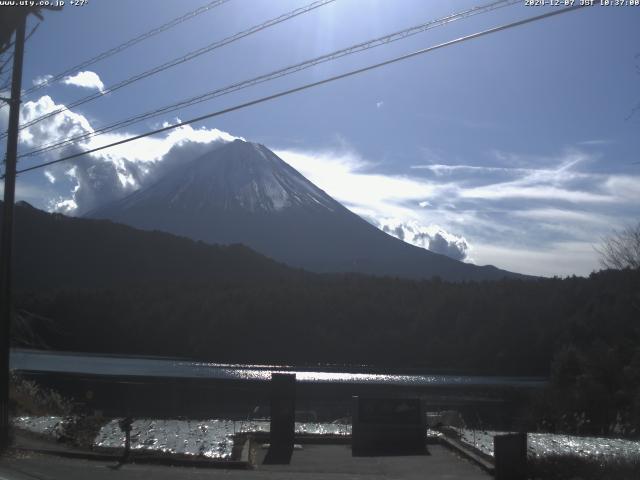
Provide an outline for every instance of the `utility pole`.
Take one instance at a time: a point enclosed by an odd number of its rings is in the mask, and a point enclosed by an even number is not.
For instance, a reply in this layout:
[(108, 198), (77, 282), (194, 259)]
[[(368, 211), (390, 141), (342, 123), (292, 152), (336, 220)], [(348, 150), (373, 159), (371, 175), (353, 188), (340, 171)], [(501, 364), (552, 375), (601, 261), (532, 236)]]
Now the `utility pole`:
[(9, 431), (10, 427), (9, 408), (9, 363), (12, 308), (12, 291), (11, 286), (12, 264), (13, 216), (14, 211), (17, 150), (23, 60), (26, 20), (29, 11), (25, 9), (20, 12), (15, 31), (14, 52), (8, 132), (5, 165), (3, 214), (0, 249), (0, 451), (4, 451), (9, 445), (10, 440)]

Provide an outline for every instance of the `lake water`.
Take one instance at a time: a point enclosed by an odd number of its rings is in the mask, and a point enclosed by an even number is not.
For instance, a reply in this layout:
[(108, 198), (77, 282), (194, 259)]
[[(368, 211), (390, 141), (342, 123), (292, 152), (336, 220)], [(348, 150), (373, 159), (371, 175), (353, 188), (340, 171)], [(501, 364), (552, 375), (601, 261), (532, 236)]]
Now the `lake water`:
[(290, 366), (260, 365), (240, 365), (222, 364), (156, 357), (135, 357), (100, 355), (30, 350), (24, 349), (12, 349), (10, 356), (10, 367), (15, 370), (29, 372), (72, 373), (76, 374), (99, 375), (211, 379), (253, 381), (269, 381), (272, 373), (295, 373), (297, 382), (309, 383), (358, 384), (412, 386), (418, 387), (437, 386), (491, 386), (496, 387), (505, 386), (525, 388), (539, 388), (546, 384), (546, 378), (536, 377), (483, 376), (462, 375), (402, 374), (364, 373), (360, 371), (338, 371), (334, 368), (303, 369)]

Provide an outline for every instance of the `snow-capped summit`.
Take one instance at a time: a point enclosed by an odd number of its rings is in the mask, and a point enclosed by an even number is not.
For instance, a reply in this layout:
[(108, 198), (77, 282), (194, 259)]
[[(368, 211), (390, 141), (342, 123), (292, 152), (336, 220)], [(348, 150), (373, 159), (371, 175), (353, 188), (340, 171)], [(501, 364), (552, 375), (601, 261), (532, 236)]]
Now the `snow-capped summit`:
[(240, 140), (236, 140), (198, 159), (185, 169), (165, 178), (151, 189), (147, 190), (143, 195), (154, 196), (162, 195), (171, 204), (187, 210), (198, 210), (210, 208), (217, 208), (225, 210), (243, 210), (251, 212), (271, 212), (293, 207), (323, 208), (330, 210), (335, 208), (335, 201), (292, 168), (264, 146)]
[[(336, 209), (336, 202), (268, 149), (262, 145), (241, 140), (236, 140), (215, 149), (185, 166), (176, 169), (149, 188), (144, 189), (119, 202), (119, 208), (129, 209), (144, 202), (163, 203), (167, 208), (195, 212), (210, 209), (219, 209), (224, 211), (273, 212), (289, 208), (320, 208), (331, 210)], [(94, 216), (95, 212), (88, 215)]]
[(437, 276), (450, 280), (499, 278), (511, 274), (492, 267), (480, 267), (460, 262), (405, 243), (381, 231), (345, 208), (263, 145), (237, 140), (218, 147), (204, 155), (169, 171), (154, 184), (120, 200), (92, 211), (87, 216), (107, 219), (149, 230), (160, 230), (211, 243), (242, 243), (270, 257), (291, 265), (321, 272), (339, 272), (350, 271), (418, 278)]

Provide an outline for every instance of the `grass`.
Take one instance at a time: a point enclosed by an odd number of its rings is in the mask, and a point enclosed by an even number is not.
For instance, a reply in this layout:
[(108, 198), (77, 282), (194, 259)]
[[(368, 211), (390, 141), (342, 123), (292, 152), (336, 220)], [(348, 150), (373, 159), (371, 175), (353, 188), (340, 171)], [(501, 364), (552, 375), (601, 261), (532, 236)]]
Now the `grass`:
[(64, 441), (74, 446), (86, 449), (93, 449), (94, 441), (102, 426), (109, 422), (109, 419), (97, 416), (85, 416), (83, 415), (70, 418), (69, 422), (65, 424), (64, 432), (65, 436)]
[(12, 372), (10, 376), (10, 381), (9, 406), (11, 415), (16, 416), (44, 416), (48, 415), (61, 416), (68, 416), (72, 414), (73, 406), (70, 400), (67, 399), (54, 390), (43, 388), (33, 381), (27, 380)]
[(33, 381), (27, 380), (12, 372), (10, 379), (10, 412), (12, 416), (59, 416), (65, 418), (63, 425), (63, 431), (59, 441), (78, 447), (91, 449), (95, 438), (103, 425), (107, 423), (108, 419), (98, 416), (75, 414), (72, 402), (54, 390), (44, 388)]

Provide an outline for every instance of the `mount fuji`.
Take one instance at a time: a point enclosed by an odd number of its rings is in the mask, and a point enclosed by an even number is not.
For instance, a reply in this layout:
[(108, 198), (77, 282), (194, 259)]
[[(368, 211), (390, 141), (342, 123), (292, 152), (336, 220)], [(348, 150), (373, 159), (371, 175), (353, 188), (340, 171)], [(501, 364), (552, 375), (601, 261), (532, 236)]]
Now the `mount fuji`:
[(312, 183), (263, 145), (237, 140), (225, 144), (188, 163), (169, 171), (155, 183), (124, 198), (98, 208), (84, 215), (92, 218), (107, 219), (145, 230), (160, 230), (212, 244), (245, 244), (260, 253), (289, 265), (317, 272), (354, 272), (410, 278), (427, 278), (438, 276), (446, 280), (491, 280), (519, 275), (489, 266), (478, 266), (461, 262), (406, 243), (385, 233), (350, 211)]

